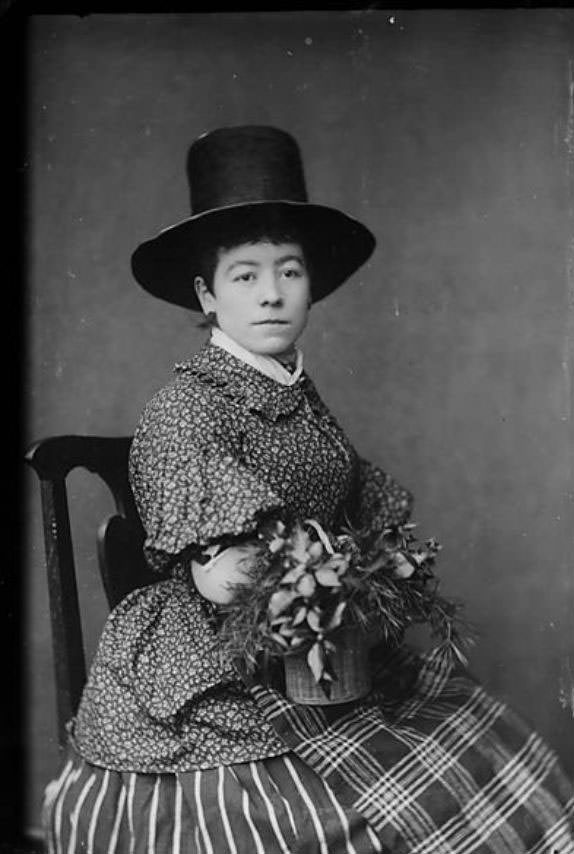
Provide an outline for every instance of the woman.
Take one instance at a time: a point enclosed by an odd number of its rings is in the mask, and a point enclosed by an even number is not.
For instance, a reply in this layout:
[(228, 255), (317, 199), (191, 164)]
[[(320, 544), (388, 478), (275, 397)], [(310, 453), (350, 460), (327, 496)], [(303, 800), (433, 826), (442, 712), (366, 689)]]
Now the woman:
[(175, 378), (150, 401), (136, 430), (130, 458), (131, 483), (146, 533), (145, 555), (158, 574), (158, 583), (131, 593), (109, 616), (76, 719), (70, 723), (70, 749), (60, 776), (46, 790), (45, 821), (50, 850), (72, 852), (274, 852), (465, 854), (574, 854), (573, 793), (550, 750), (509, 711), (463, 673), (446, 673), (405, 653), (380, 651), (374, 691), (361, 701), (340, 707), (310, 708), (289, 700), (272, 679), (243, 680), (231, 662), (222, 662), (217, 650), (217, 610), (232, 598), (230, 584), (242, 578), (254, 555), (259, 525), (271, 517), (314, 518), (333, 533), (349, 518), (372, 530), (409, 518), (412, 496), (383, 471), (360, 459), (304, 372), (296, 342), (305, 326), (310, 305), (339, 286), (371, 255), (375, 240), (365, 227), (338, 211), (308, 203), (298, 147), (290, 136), (272, 127), (224, 128), (199, 138), (191, 147), (188, 164), (193, 216), (139, 247), (132, 260), (137, 281), (155, 296), (205, 313), (213, 327), (209, 342), (190, 361), (176, 366)]

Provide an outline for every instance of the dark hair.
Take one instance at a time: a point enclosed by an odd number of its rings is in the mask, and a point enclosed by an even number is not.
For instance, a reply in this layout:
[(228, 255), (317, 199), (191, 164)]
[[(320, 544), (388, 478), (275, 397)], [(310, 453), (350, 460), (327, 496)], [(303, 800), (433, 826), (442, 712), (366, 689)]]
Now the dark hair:
[(305, 263), (310, 276), (312, 279), (311, 256), (308, 246), (308, 237), (304, 236), (299, 228), (283, 213), (275, 216), (268, 211), (250, 210), (240, 216), (235, 216), (231, 222), (222, 227), (205, 232), (202, 236), (202, 248), (192, 271), (192, 280), (201, 275), (209, 290), (213, 293), (213, 281), (220, 251), (226, 251), (241, 245), (264, 241), (274, 244), (295, 243), (301, 246)]

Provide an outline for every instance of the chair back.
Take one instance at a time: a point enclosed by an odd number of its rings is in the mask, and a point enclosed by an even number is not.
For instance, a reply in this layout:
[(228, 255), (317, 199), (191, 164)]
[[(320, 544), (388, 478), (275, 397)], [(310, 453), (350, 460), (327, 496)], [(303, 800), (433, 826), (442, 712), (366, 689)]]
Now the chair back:
[(128, 480), (128, 458), (132, 437), (105, 437), (64, 435), (47, 438), (34, 443), (24, 457), (38, 475), (40, 482), (53, 651), (55, 670), (59, 743), (63, 747), (67, 739), (66, 724), (76, 713), (86, 679), (86, 666), (76, 570), (69, 514), (66, 477), (75, 468), (83, 468), (98, 475), (106, 483), (115, 501), (116, 513), (103, 520), (96, 537), (99, 568), (108, 605), (112, 610), (128, 592), (157, 580), (143, 558), (144, 533)]

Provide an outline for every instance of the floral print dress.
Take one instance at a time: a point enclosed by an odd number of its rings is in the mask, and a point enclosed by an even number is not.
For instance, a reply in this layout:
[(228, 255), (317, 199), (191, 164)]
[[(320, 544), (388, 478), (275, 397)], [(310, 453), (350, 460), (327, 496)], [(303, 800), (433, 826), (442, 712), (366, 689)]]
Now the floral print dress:
[[(346, 519), (377, 529), (409, 517), (412, 496), (382, 470), (360, 459), (304, 372), (293, 385), (283, 386), (219, 347), (208, 344), (190, 361), (176, 366), (175, 378), (148, 403), (135, 433), (130, 458), (130, 481), (146, 533), (145, 556), (158, 575), (158, 582), (130, 593), (111, 614), (106, 624), (75, 719), (69, 723), (69, 747), (59, 777), (48, 786), (43, 814), (50, 852), (234, 854), (308, 852), (359, 854), (381, 851), (397, 854), (520, 854), (574, 854), (572, 792), (549, 749), (498, 705), (466, 678), (432, 673), (432, 661), (424, 663), (405, 653), (379, 657), (373, 693), (351, 708), (319, 710), (296, 706), (271, 686), (245, 684), (231, 663), (221, 661), (211, 607), (192, 588), (190, 562), (213, 544), (231, 544), (255, 534), (261, 521), (272, 515), (314, 519), (335, 532)], [(492, 783), (509, 768), (503, 791), (517, 790), (510, 799)], [(532, 761), (524, 754), (523, 742), (536, 739)], [(471, 814), (476, 792), (481, 792), (482, 811)], [(396, 693), (408, 673), (409, 692)]]

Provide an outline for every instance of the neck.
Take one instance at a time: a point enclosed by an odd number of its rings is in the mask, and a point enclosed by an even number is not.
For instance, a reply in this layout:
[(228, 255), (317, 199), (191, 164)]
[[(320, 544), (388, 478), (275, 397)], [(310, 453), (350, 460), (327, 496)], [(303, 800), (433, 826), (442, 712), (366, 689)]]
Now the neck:
[(286, 365), (291, 365), (295, 363), (297, 358), (297, 349), (293, 346), (290, 350), (273, 357), (268, 358), (274, 358), (278, 361)]

